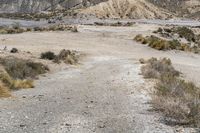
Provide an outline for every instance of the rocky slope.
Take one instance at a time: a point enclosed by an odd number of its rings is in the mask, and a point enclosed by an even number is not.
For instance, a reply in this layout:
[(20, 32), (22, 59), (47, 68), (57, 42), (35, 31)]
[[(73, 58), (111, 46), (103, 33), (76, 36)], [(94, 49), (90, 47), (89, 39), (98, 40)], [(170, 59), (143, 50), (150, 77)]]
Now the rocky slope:
[(68, 9), (78, 5), (84, 6), (96, 4), (103, 1), (104, 0), (1, 0), (0, 3), (0, 12), (33, 12), (44, 11), (53, 9)]
[[(200, 19), (200, 0), (1, 0), (0, 3), (0, 13), (5, 12), (35, 12), (52, 10), (57, 9), (69, 9), (73, 7), (89, 7), (81, 9), (81, 14), (92, 15), (96, 16), (100, 18), (130, 18), (143, 19), (141, 18), (154, 19), (152, 18), (162, 19), (180, 17), (196, 19)], [(78, 14), (79, 12), (80, 10), (78, 10)]]
[(177, 16), (182, 17), (189, 18), (200, 19), (200, 0), (146, 0), (149, 2), (161, 8), (163, 8), (171, 12), (176, 14)]

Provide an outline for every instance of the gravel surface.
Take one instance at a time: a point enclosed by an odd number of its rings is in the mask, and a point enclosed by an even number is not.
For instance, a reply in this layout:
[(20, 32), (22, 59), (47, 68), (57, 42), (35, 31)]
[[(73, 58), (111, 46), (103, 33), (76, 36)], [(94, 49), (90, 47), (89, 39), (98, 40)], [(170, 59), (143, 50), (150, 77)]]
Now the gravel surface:
[(151, 111), (150, 96), (152, 92), (152, 83), (143, 79), (140, 74), (140, 65), (138, 61), (139, 58), (164, 57), (170, 58), (177, 69), (181, 71), (186, 78), (193, 81), (198, 84), (200, 81), (199, 77), (200, 69), (200, 56), (190, 53), (174, 51), (162, 52), (164, 51), (157, 51), (143, 45), (136, 43), (132, 39), (137, 33), (147, 34), (156, 29), (158, 25), (146, 25), (142, 24), (131, 27), (118, 27), (78, 26), (79, 33), (63, 32), (57, 32), (27, 33), (12, 35), (0, 35), (0, 43), (2, 48), (6, 45), (9, 49), (13, 47), (26, 51), (31, 51), (33, 55), (37, 55), (42, 52), (49, 50), (57, 52), (64, 48), (77, 50), (88, 54), (78, 66), (73, 66), (62, 69), (58, 72), (50, 73), (36, 81), (36, 88), (32, 89), (24, 90), (13, 92), (14, 98), (0, 99), (0, 133), (64, 133), (68, 132), (75, 133), (88, 133), (93, 132), (102, 133), (106, 132), (113, 133), (156, 133), (191, 132), (192, 130), (179, 127), (171, 127), (163, 124), (161, 115)]

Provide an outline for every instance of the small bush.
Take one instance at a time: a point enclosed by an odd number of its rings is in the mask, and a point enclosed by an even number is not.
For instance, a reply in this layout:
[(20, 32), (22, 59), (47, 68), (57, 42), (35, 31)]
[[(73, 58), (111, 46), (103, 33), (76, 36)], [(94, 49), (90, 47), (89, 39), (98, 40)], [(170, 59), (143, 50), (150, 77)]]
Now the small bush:
[(36, 31), (44, 31), (44, 28), (38, 27), (34, 27), (33, 30)]
[(145, 60), (146, 65), (142, 66), (141, 70), (143, 75), (144, 75), (145, 78), (154, 78), (158, 79), (163, 75), (167, 74), (171, 74), (173, 76), (178, 76), (179, 74), (179, 72), (175, 70), (173, 66), (171, 64), (171, 60), (166, 58), (160, 59), (162, 60), (157, 60), (156, 58), (152, 58), (150, 59), (146, 61)]
[(47, 70), (48, 72), (48, 68), (42, 64), (41, 63), (37, 63), (26, 60), (24, 60), (12, 57), (8, 57), (4, 59), (1, 58), (0, 60), (0, 64), (2, 64), (3, 65), (5, 69), (12, 78), (17, 79), (36, 78), (35, 77), (40, 74), (46, 73)]
[(56, 56), (53, 52), (49, 51), (47, 52), (41, 53), (41, 59), (43, 59), (54, 60)]
[(78, 30), (77, 26), (73, 26), (71, 29), (71, 32), (78, 32)]
[(16, 48), (12, 48), (10, 52), (13, 53), (18, 53), (18, 49)]
[(148, 43), (147, 39), (140, 34), (138, 35), (136, 35), (134, 39), (135, 41), (140, 42), (143, 44), (147, 44)]
[(185, 27), (176, 27), (178, 28), (174, 28), (173, 31), (174, 32), (178, 34), (180, 34), (178, 35), (182, 38), (185, 38), (186, 40), (195, 42), (195, 35), (193, 31), (189, 28)]
[(64, 50), (61, 50), (59, 54), (58, 54), (54, 60), (55, 63), (60, 63), (62, 61), (67, 64), (69, 64), (73, 65), (78, 63), (78, 58), (75, 53), (69, 50), (68, 50), (62, 49)]

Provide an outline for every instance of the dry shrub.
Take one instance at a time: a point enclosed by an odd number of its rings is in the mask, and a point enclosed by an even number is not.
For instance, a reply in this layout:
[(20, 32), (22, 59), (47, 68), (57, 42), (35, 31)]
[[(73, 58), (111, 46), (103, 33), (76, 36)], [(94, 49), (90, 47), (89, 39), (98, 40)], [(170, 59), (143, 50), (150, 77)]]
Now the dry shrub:
[(158, 79), (158, 81), (155, 86), (155, 95), (152, 96), (152, 102), (154, 109), (162, 112), (166, 118), (166, 122), (168, 122), (168, 124), (183, 125), (188, 125), (196, 127), (200, 127), (200, 89), (191, 82), (187, 82), (179, 77), (179, 72), (174, 69), (172, 65), (170, 60), (165, 58), (158, 60), (155, 58), (153, 58), (145, 62), (146, 64), (141, 68), (142, 74), (147, 78), (154, 78)]
[(46, 66), (41, 63), (37, 63), (30, 61), (17, 58), (13, 57), (7, 57), (3, 59), (2, 57), (0, 60), (0, 64), (2, 64), (7, 72), (12, 78), (17, 79), (35, 78), (40, 74), (44, 74), (45, 73), (49, 70), (47, 66)]
[(198, 47), (194, 46), (195, 47), (190, 47), (188, 44), (182, 43), (177, 40), (168, 40), (162, 39), (158, 37), (153, 35), (144, 37), (141, 34), (137, 35), (134, 39), (134, 40), (143, 44), (148, 44), (148, 46), (157, 50), (174, 50), (189, 51), (195, 53), (199, 53), (200, 49)]
[(73, 26), (71, 29), (71, 32), (78, 32), (78, 30), (77, 26)]
[(55, 59), (54, 62), (59, 63), (61, 62), (59, 61), (64, 61), (64, 63), (73, 65), (78, 63), (78, 57), (75, 52), (68, 50), (63, 49), (63, 50), (60, 51), (60, 52)]
[(143, 74), (145, 78), (154, 78), (158, 79), (162, 76), (161, 75), (170, 73), (171, 74), (174, 76), (178, 76), (179, 74), (179, 72), (175, 70), (171, 63), (171, 60), (166, 58), (165, 58), (158, 60), (156, 58), (152, 58), (146, 61), (142, 61), (146, 63), (147, 64), (141, 67), (142, 76)]
[(147, 44), (148, 43), (147, 39), (140, 34), (139, 34), (135, 36), (134, 40), (143, 44)]
[(148, 37), (148, 39), (149, 47), (159, 50), (169, 50), (178, 49), (182, 50), (178, 47), (181, 47), (181, 43), (177, 40), (174, 40), (170, 41), (162, 39), (152, 35), (153, 36)]
[(196, 127), (200, 127), (200, 88), (196, 87), (193, 83), (184, 81), (184, 80), (178, 78), (170, 75), (163, 75), (159, 82), (157, 83), (155, 87), (156, 91), (156, 96), (154, 96), (152, 101), (154, 109), (161, 111), (165, 116), (169, 118), (168, 121), (169, 124), (186, 125), (190, 125)]

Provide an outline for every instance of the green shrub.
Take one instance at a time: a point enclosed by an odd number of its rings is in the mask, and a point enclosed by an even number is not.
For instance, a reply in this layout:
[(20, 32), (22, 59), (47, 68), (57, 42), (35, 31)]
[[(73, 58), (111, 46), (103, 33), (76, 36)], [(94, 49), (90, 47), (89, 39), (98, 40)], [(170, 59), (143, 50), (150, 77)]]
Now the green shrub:
[(56, 56), (53, 52), (49, 51), (47, 52), (41, 53), (41, 59), (44, 59), (53, 60), (57, 57)]
[(177, 27), (176, 29), (175, 27), (173, 31), (178, 34), (180, 34), (178, 35), (182, 38), (185, 38), (186, 40), (195, 42), (196, 40), (195, 39), (195, 35), (193, 31), (189, 28), (185, 27)]
[(10, 52), (13, 53), (18, 53), (18, 49), (16, 48), (12, 48)]

